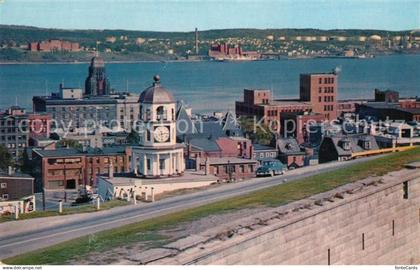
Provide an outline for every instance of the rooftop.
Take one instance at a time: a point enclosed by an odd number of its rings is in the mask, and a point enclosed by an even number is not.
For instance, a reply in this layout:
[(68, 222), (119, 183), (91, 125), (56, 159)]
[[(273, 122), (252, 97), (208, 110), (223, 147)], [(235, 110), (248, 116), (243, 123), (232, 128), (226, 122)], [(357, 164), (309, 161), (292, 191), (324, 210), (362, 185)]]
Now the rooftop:
[(61, 157), (84, 156), (84, 155), (91, 156), (108, 155), (119, 154), (124, 154), (126, 149), (126, 146), (109, 146), (111, 147), (95, 148), (88, 148), (84, 151), (79, 149), (71, 148), (60, 148), (53, 150), (42, 150), (36, 149), (34, 150), (39, 156), (44, 157)]

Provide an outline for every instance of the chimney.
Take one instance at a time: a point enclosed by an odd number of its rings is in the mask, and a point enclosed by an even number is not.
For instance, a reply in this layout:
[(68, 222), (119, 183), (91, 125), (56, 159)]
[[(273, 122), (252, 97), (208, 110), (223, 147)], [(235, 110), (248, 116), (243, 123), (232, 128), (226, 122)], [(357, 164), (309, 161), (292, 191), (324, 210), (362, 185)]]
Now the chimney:
[(109, 167), (109, 179), (113, 179), (114, 175), (114, 166), (112, 161), (111, 160)]
[(12, 167), (13, 166), (8, 166), (8, 174), (9, 176), (13, 175), (14, 171)]
[(195, 54), (198, 55), (199, 53), (199, 49), (198, 45), (199, 47), (198, 34), (198, 30), (199, 29), (195, 28)]

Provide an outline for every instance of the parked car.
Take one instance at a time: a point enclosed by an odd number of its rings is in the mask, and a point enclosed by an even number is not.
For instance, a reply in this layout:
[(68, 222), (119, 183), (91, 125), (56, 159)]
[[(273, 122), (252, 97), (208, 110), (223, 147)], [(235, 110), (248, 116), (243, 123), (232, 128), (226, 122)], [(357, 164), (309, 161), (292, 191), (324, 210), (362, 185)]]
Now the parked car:
[(283, 174), (286, 168), (285, 165), (278, 160), (276, 159), (265, 159), (260, 161), (261, 166), (257, 168), (256, 172), (257, 176), (270, 176), (279, 175)]

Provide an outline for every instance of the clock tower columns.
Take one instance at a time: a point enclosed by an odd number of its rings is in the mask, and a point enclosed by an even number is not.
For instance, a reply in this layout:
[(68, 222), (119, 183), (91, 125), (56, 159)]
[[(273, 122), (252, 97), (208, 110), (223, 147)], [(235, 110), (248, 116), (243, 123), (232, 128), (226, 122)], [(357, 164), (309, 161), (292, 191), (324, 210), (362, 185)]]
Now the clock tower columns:
[(176, 103), (171, 93), (160, 85), (160, 76), (156, 75), (152, 86), (148, 88), (141, 93), (139, 101), (140, 105), (139, 126), (140, 141), (138, 146), (133, 146), (133, 157), (132, 164), (133, 168), (137, 168), (138, 173), (142, 176), (150, 178), (167, 177), (180, 175), (184, 172), (185, 168), (183, 150), (183, 144), (176, 144)]

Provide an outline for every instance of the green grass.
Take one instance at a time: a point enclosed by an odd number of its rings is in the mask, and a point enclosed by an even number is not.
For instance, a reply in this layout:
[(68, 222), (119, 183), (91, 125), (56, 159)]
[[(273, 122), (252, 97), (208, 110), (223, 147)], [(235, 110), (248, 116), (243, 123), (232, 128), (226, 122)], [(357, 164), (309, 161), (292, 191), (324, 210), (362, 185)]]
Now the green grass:
[[(19, 220), (35, 218), (44, 217), (75, 214), (82, 213), (86, 213), (93, 212), (97, 211), (94, 204), (84, 205), (79, 207), (63, 208), (63, 213), (58, 213), (58, 210), (38, 211), (33, 212), (25, 214), (19, 214)], [(129, 203), (125, 201), (119, 200), (114, 200), (112, 201), (108, 201), (101, 203), (101, 207), (99, 211), (110, 209), (116, 207), (128, 205)], [(8, 216), (0, 216), (0, 223), (2, 222), (15, 221), (13, 214)]]
[(376, 159), (357, 164), (331, 172), (320, 174), (258, 191), (245, 195), (190, 209), (174, 213), (113, 229), (97, 233), (93, 235), (72, 240), (47, 248), (31, 252), (4, 260), (6, 264), (64, 264), (69, 260), (82, 258), (92, 252), (102, 251), (135, 242), (141, 241), (160, 240), (155, 242), (157, 246), (166, 242), (164, 238), (159, 235), (159, 230), (170, 228), (180, 224), (211, 215), (239, 209), (263, 206), (277, 206), (336, 188), (341, 185), (365, 178), (369, 176), (380, 175), (403, 168), (406, 163), (420, 160), (420, 147), (409, 151), (396, 153)]

